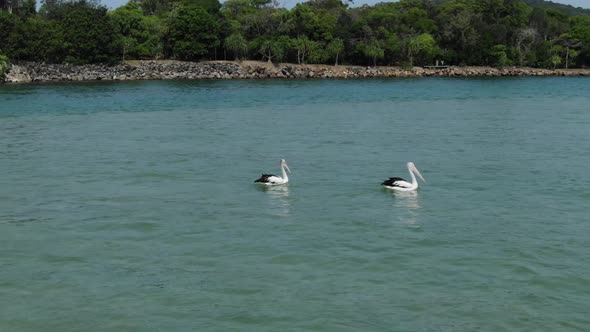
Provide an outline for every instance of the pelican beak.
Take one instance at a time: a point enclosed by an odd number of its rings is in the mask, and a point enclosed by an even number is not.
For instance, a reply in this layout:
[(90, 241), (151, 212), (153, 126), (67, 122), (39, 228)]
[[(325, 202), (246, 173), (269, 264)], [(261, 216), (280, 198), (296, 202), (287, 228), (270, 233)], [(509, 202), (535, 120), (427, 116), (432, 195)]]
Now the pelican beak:
[(426, 180), (424, 178), (415, 166), (411, 168), (413, 168), (413, 170), (424, 183), (426, 183)]
[(287, 164), (285, 162), (285, 165), (284, 165), (286, 169), (287, 169), (290, 174), (291, 172)]

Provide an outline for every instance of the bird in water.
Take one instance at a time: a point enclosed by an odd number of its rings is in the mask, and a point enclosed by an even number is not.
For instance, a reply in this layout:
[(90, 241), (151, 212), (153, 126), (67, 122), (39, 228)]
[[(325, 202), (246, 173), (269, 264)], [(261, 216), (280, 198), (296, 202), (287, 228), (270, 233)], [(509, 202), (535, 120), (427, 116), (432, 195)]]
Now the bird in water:
[(269, 186), (276, 185), (280, 185), (288, 183), (289, 179), (287, 175), (287, 170), (288, 170), (290, 174), (291, 172), (285, 160), (281, 159), (280, 165), (282, 173), (282, 177), (271, 174), (262, 174), (262, 176), (258, 179), (253, 182), (263, 184)]
[(423, 182), (426, 183), (423, 177), (416, 167), (412, 161), (407, 163), (408, 170), (410, 174), (412, 179), (411, 183), (403, 179), (398, 177), (394, 177), (390, 178), (382, 183), (385, 188), (398, 191), (415, 191), (418, 187), (418, 183), (415, 175), (418, 175)]

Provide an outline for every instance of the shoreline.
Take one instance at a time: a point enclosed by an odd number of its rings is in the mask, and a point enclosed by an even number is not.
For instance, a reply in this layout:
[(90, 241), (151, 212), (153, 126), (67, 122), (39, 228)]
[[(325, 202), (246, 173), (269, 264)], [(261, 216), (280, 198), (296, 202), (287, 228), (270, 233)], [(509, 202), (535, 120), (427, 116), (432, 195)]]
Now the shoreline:
[(485, 67), (463, 67), (451, 66), (443, 68), (430, 68), (414, 67), (410, 69), (390, 66), (381, 66), (373, 67), (340, 65), (296, 64), (284, 63), (276, 64), (259, 61), (218, 61), (188, 62), (172, 60), (133, 60), (115, 65), (94, 64), (90, 65), (50, 64), (31, 62), (24, 62), (12, 64), (10, 69), (2, 83), (65, 82), (149, 80), (214, 80), (237, 79), (309, 79), (394, 78), (445, 77), (511, 77), (554, 76), (590, 76), (590, 69), (558, 69), (554, 70), (522, 67), (507, 67), (503, 68)]

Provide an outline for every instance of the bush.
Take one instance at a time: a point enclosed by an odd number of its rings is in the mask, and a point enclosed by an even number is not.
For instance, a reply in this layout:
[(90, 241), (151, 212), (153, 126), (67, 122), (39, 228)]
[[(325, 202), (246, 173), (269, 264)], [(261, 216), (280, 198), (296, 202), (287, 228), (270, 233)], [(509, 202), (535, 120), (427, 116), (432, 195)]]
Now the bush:
[(494, 45), (489, 53), (491, 57), (491, 65), (498, 67), (505, 67), (511, 65), (512, 65), (512, 61), (509, 59), (508, 54), (509, 51), (507, 46), (505, 45)]
[(8, 72), (10, 65), (7, 56), (0, 54), (0, 80), (3, 80), (5, 76)]

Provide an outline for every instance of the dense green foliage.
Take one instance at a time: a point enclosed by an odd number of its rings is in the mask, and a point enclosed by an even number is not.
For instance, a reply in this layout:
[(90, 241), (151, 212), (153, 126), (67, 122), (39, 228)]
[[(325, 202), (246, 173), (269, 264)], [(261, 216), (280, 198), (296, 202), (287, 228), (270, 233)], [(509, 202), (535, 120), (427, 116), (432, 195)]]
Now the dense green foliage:
[(1, 49), (0, 52), (0, 79), (4, 78), (4, 77), (8, 71), (9, 65), (7, 56), (1, 54)]
[[(0, 0), (0, 46), (11, 59), (53, 62), (89, 63), (112, 62), (129, 59), (154, 59), (165, 58), (187, 60), (216, 59), (249, 59), (306, 63), (413, 66), (440, 63), (456, 65), (526, 66), (552, 68), (589, 66), (590, 62), (590, 16), (586, 16), (586, 10), (532, 0), (404, 0), (377, 4), (373, 6), (351, 7), (340, 0), (312, 0), (297, 4), (290, 10), (274, 6), (270, 0), (227, 0), (222, 4), (217, 0), (146, 0), (129, 3), (110, 12), (94, 0), (45, 0), (37, 14), (34, 0)], [(572, 16), (554, 8), (567, 8)]]
[(22, 10), (15, 14), (10, 14), (4, 11), (0, 12), (0, 44), (11, 59), (56, 62), (89, 63), (112, 62), (119, 58), (115, 43), (116, 35), (112, 19), (108, 13), (106, 7), (82, 0), (82, 1), (61, 3), (46, 1), (37, 15), (23, 14)]

